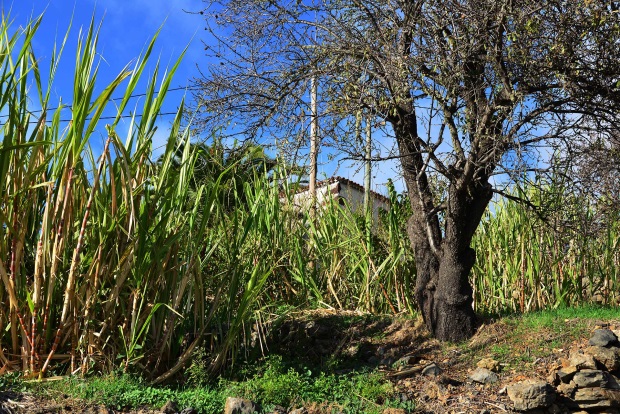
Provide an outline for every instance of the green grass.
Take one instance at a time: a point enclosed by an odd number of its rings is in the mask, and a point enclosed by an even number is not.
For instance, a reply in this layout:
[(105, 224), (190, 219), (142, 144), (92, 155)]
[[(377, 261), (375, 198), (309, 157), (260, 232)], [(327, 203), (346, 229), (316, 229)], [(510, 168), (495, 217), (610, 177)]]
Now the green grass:
[(193, 407), (202, 413), (214, 413), (223, 411), (226, 396), (222, 389), (205, 387), (189, 389), (175, 389), (164, 387), (153, 387), (129, 375), (121, 374), (90, 378), (85, 380), (74, 378), (56, 382), (37, 384), (31, 386), (31, 391), (48, 398), (56, 398), (60, 394), (83, 400), (90, 403), (102, 404), (117, 410), (130, 409), (148, 406), (155, 408), (159, 408), (172, 399), (181, 407)]
[(270, 412), (275, 405), (291, 408), (295, 408), (314, 403), (322, 406), (325, 412), (360, 413), (381, 413), (387, 407), (400, 407), (410, 410), (414, 408), (412, 402), (402, 403), (396, 398), (393, 386), (381, 373), (363, 370), (346, 375), (320, 373), (288, 367), (279, 357), (271, 357), (255, 368), (253, 374), (243, 381), (220, 380), (216, 383), (179, 388), (165, 387), (154, 387), (133, 377), (124, 374), (90, 378), (85, 380), (74, 378), (62, 381), (31, 385), (32, 391), (53, 398), (59, 394), (63, 394), (89, 402), (102, 404), (115, 409), (129, 409), (147, 406), (158, 408), (171, 400), (176, 402), (180, 408), (191, 407), (195, 408), (201, 413), (214, 413), (221, 412), (227, 397), (240, 397), (249, 399), (260, 404), (264, 413)]
[(521, 315), (519, 324), (526, 328), (535, 328), (541, 326), (551, 328), (561, 328), (561, 324), (557, 324), (566, 320), (575, 319), (583, 322), (587, 320), (610, 320), (620, 318), (620, 307), (608, 307), (589, 305), (569, 308), (567, 307), (548, 310), (542, 310)]
[(507, 315), (496, 320), (495, 331), (486, 332), (483, 326), (478, 338), (458, 344), (459, 349), (463, 352), (463, 357), (473, 363), (482, 356), (491, 356), (503, 364), (506, 369), (517, 369), (524, 364), (532, 364), (539, 358), (544, 358), (554, 355), (558, 349), (565, 349), (574, 341), (588, 338), (594, 326), (607, 321), (620, 320), (620, 309), (588, 305), (574, 308), (561, 308), (550, 310), (544, 310), (520, 314)]

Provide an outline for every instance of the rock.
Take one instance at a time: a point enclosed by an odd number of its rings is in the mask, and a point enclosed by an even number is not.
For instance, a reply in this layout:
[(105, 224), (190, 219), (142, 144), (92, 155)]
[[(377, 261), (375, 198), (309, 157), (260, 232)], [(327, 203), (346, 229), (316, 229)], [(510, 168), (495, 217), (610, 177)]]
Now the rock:
[(552, 372), (547, 378), (547, 382), (557, 387), (560, 383), (569, 383), (577, 371), (576, 367), (569, 365)]
[(224, 410), (224, 414), (251, 414), (259, 411), (257, 404), (249, 400), (243, 399), (241, 398), (227, 397)]
[(592, 388), (582, 388), (576, 390), (573, 399), (581, 409), (591, 409), (620, 407), (620, 390), (612, 390), (596, 387)]
[(556, 374), (559, 380), (564, 383), (569, 383), (577, 371), (577, 368), (574, 366), (568, 366), (558, 370)]
[(572, 382), (579, 388), (587, 388), (596, 387), (607, 388), (611, 388), (615, 385), (617, 388), (617, 383), (612, 379), (610, 374), (606, 372), (598, 370), (583, 370), (576, 373), (573, 378)]
[(306, 409), (302, 407), (303, 408), (298, 408), (293, 410), (288, 413), (290, 414), (307, 414), (307, 410)]
[(574, 391), (575, 393), (576, 387), (574, 383), (562, 383), (556, 387), (557, 391), (567, 397), (572, 398)]
[(489, 384), (497, 382), (499, 379), (497, 374), (485, 368), (477, 368), (474, 372), (469, 375), (469, 377), (472, 381), (483, 384)]
[(195, 408), (191, 407), (186, 407), (188, 408), (184, 408), (179, 414), (198, 414), (198, 412)]
[(478, 368), (484, 368), (494, 372), (499, 372), (500, 366), (499, 362), (491, 358), (483, 358), (476, 364)]
[(516, 410), (522, 411), (532, 410), (549, 407), (554, 403), (556, 396), (554, 389), (550, 385), (543, 381), (528, 379), (515, 384), (508, 385), (507, 390), (508, 396), (513, 403)]
[(574, 366), (577, 370), (586, 369), (590, 369), (594, 370), (597, 369), (595, 360), (592, 356), (588, 354), (584, 354), (580, 352), (572, 352), (569, 357), (569, 365)]
[(427, 376), (436, 376), (440, 375), (443, 371), (441, 368), (434, 363), (432, 363), (428, 365), (422, 370), (422, 375)]
[(589, 346), (585, 351), (585, 353), (592, 356), (594, 360), (598, 362), (605, 367), (606, 370), (611, 371), (620, 370), (620, 348), (615, 348), (617, 347), (610, 348), (599, 346)]
[(607, 329), (598, 329), (594, 331), (594, 335), (590, 338), (589, 343), (592, 346), (596, 346), (607, 347), (611, 346), (618, 345), (618, 338), (611, 330)]
[(178, 405), (173, 401), (169, 401), (165, 403), (165, 404), (160, 410), (162, 414), (175, 414), (179, 411), (178, 409)]

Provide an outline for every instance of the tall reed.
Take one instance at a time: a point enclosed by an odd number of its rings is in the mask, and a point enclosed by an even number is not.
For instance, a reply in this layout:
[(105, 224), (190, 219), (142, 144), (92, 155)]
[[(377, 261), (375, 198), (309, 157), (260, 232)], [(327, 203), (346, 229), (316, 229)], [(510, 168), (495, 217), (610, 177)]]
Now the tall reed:
[(567, 190), (549, 185), (542, 184), (523, 190), (514, 190), (514, 196), (531, 199), (535, 203), (546, 202), (542, 198), (550, 194), (555, 198), (543, 218), (521, 203), (508, 200), (498, 201), (487, 214), (476, 235), (474, 243), (477, 254), (477, 262), (472, 274), (477, 310), (492, 312), (525, 312), (538, 309), (589, 304), (600, 304), (616, 306), (620, 304), (620, 222), (616, 214), (601, 216), (596, 214), (596, 207), (585, 198), (577, 198)]
[[(182, 142), (189, 142), (189, 132), (181, 130), (182, 105), (174, 119), (165, 153), (159, 166), (150, 161), (152, 140), (164, 99), (179, 61), (160, 78), (158, 64), (148, 82), (140, 117), (129, 119), (130, 130), (121, 139), (117, 127), (150, 59), (156, 36), (132, 66), (124, 68), (108, 85), (99, 85), (97, 56), (98, 30), (94, 21), (79, 36), (75, 61), (73, 101), (70, 107), (50, 101), (59, 59), (68, 37), (53, 52), (45, 79), (33, 46), (41, 18), (13, 31), (9, 17), (3, 16), (0, 29), (0, 111), (7, 114), (2, 129), (0, 153), (0, 274), (3, 287), (0, 293), (0, 363), (5, 369), (19, 369), (42, 378), (50, 371), (72, 373), (135, 366), (162, 371), (173, 367), (179, 356), (175, 343), (186, 308), (205, 307), (200, 285), (200, 263), (217, 240), (205, 235), (205, 222), (209, 219), (216, 183), (199, 189), (200, 197), (191, 199), (189, 186), (194, 156), (188, 151), (182, 154), (179, 168), (172, 168), (171, 160)], [(102, 153), (96, 155), (90, 145), (102, 132), (107, 136)], [(192, 319), (198, 331), (208, 323), (205, 311)], [(114, 110), (114, 120), (103, 129), (102, 114)], [(112, 106), (112, 95), (119, 92), (122, 98)], [(67, 125), (60, 120), (69, 112), (71, 120)], [(146, 349), (147, 340), (154, 345)]]

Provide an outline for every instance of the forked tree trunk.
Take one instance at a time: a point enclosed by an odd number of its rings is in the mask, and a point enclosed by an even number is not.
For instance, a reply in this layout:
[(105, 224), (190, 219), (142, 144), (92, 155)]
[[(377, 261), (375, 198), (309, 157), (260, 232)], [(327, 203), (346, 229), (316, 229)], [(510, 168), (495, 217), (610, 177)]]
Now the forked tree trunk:
[(476, 329), (476, 316), (473, 310), (473, 292), (469, 279), (470, 272), (476, 260), (475, 252), (470, 246), (475, 231), (490, 200), (492, 194), (489, 184), (469, 187), (469, 191), (451, 189), (445, 219), (445, 233), (435, 251), (430, 246), (423, 228), (426, 224), (414, 219), (409, 221), (409, 234), (415, 251), (417, 275), (415, 293), (419, 307), (428, 328), (436, 338), (442, 341), (461, 341), (472, 336)]
[(435, 337), (443, 341), (460, 341), (473, 336), (476, 328), (476, 316), (473, 310), (473, 290), (469, 281), (469, 275), (476, 259), (474, 250), (470, 246), (473, 236), (492, 197), (492, 189), (488, 182), (488, 175), (481, 174), (468, 176), (455, 170), (450, 179), (442, 226), (439, 219), (435, 196), (426, 171), (428, 164), (417, 134), (417, 126), (413, 109), (402, 114), (398, 122), (393, 123), (395, 133), (401, 156), (404, 177), (413, 213), (408, 223), (408, 232), (414, 251), (416, 262), (416, 281), (415, 294), (419, 309), (428, 328)]

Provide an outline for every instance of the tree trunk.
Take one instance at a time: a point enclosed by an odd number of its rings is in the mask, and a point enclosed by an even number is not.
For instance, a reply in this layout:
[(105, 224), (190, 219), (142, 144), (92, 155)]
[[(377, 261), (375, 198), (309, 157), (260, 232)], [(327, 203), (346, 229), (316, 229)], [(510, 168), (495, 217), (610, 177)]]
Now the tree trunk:
[(408, 232), (414, 251), (416, 263), (416, 279), (415, 294), (419, 309), (430, 332), (438, 339), (444, 341), (460, 341), (471, 337), (475, 332), (477, 320), (473, 308), (473, 290), (469, 281), (469, 275), (476, 259), (474, 250), (470, 246), (473, 236), (492, 197), (492, 189), (488, 182), (488, 175), (480, 174), (474, 178), (461, 175), (451, 177), (447, 197), (442, 226), (438, 217), (433, 190), (429, 184), (423, 152), (418, 138), (414, 110), (405, 112), (393, 125), (401, 156), (404, 177), (413, 213), (408, 223)]
[(479, 184), (470, 186), (466, 189), (450, 189), (447, 209), (445, 217), (445, 234), (436, 253), (431, 253), (418, 236), (421, 232), (414, 227), (419, 224), (417, 220), (410, 220), (410, 235), (414, 246), (417, 265), (416, 298), (428, 329), (438, 340), (455, 342), (469, 338), (476, 332), (476, 316), (473, 310), (473, 291), (468, 277), (476, 259), (475, 251), (470, 247), (473, 236), (492, 195), (490, 185)]
[(475, 260), (475, 255), (472, 249), (456, 255), (451, 246), (443, 244), (441, 257), (434, 261), (436, 267), (427, 272), (418, 270), (416, 284), (416, 297), (426, 325), (433, 335), (439, 340), (456, 342), (469, 338), (475, 333), (476, 325), (476, 317), (472, 306), (473, 302), (472, 289), (469, 283), (468, 277)]

